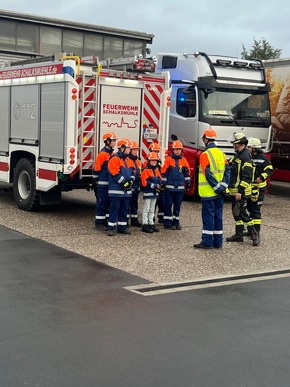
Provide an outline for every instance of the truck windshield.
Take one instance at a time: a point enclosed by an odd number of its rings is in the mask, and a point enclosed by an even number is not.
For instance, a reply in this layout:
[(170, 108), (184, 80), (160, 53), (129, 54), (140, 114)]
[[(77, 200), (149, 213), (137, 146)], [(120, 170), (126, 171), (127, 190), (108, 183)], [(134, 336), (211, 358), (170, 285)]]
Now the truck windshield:
[(261, 92), (257, 91), (224, 89), (216, 89), (213, 93), (209, 94), (200, 91), (200, 115), (201, 121), (203, 121), (213, 125), (225, 124), (241, 126), (259, 126), (266, 127), (270, 126), (270, 116), (269, 97), (267, 92)]

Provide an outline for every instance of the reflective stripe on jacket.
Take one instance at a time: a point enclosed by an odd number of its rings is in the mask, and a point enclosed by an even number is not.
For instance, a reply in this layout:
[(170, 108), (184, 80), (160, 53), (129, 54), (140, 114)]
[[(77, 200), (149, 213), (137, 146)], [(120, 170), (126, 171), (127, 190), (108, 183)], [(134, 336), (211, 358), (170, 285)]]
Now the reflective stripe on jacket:
[(143, 189), (143, 197), (144, 199), (149, 198), (156, 198), (160, 195), (158, 191), (156, 191), (158, 183), (159, 184), (161, 184), (162, 180), (161, 175), (159, 171), (158, 166), (154, 167), (153, 167), (148, 164), (146, 168), (142, 171), (141, 176), (141, 181)]
[(117, 152), (109, 161), (108, 165), (109, 175), (109, 189), (108, 191), (109, 197), (117, 197), (132, 196), (132, 190), (124, 191), (123, 184), (131, 179), (134, 181), (134, 166), (131, 160), (126, 158), (126, 156), (121, 152)]
[[(263, 151), (258, 149), (256, 154), (252, 155), (252, 159), (254, 166), (254, 181), (252, 184), (253, 187), (257, 187), (261, 190), (266, 189), (267, 185), (267, 179), (268, 179), (272, 176), (273, 172), (273, 166), (272, 166), (270, 161), (267, 157), (263, 152)], [(257, 183), (256, 180), (259, 177), (262, 181), (261, 183)]]
[(99, 186), (108, 186), (109, 175), (108, 168), (108, 164), (109, 160), (113, 154), (113, 149), (112, 149), (108, 147), (104, 147), (97, 156), (95, 162), (93, 170), (93, 179), (97, 184)]
[(189, 165), (185, 157), (181, 156), (175, 156), (174, 154), (171, 156), (169, 156), (165, 159), (164, 164), (161, 170), (162, 172), (162, 179), (165, 186), (166, 190), (175, 191), (184, 191), (184, 184), (190, 183)]
[(230, 159), (229, 163), (231, 168), (231, 178), (230, 182), (229, 187), (230, 194), (234, 196), (238, 193), (242, 194), (245, 197), (249, 197), (251, 194), (251, 185), (254, 179), (254, 169), (252, 161), (251, 156), (248, 149), (245, 147), (239, 152), (237, 151), (234, 156)]
[[(215, 191), (223, 191), (228, 187), (226, 182), (221, 189), (221, 184), (223, 180), (227, 162), (225, 154), (215, 146), (207, 148), (200, 157), (199, 177), (198, 190), (200, 196), (209, 198), (217, 196), (219, 194)], [(214, 186), (210, 185), (207, 179), (206, 173), (206, 169), (208, 166), (211, 174), (216, 181), (216, 185)]]

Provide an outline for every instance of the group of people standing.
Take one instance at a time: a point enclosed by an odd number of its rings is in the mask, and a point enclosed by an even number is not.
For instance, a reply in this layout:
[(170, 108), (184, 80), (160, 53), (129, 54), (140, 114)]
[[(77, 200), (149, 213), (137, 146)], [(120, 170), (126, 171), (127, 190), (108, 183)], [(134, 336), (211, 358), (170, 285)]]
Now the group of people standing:
[[(114, 236), (116, 232), (123, 234), (130, 234), (129, 226), (142, 227), (142, 231), (148, 233), (158, 232), (159, 228), (155, 224), (156, 220), (163, 225), (164, 229), (175, 230), (181, 230), (180, 219), (180, 213), (184, 192), (190, 188), (191, 181), (188, 162), (182, 154), (183, 144), (177, 140), (172, 143), (171, 155), (167, 155), (162, 166), (159, 154), (160, 148), (157, 142), (152, 142), (149, 147), (149, 152), (143, 166), (139, 157), (139, 144), (126, 138), (118, 139), (115, 133), (110, 132), (103, 135), (104, 146), (96, 158), (93, 173), (96, 201), (95, 227), (99, 230), (106, 230), (108, 236)], [(202, 138), (205, 145), (205, 151), (201, 154), (198, 181), (198, 190), (202, 204), (202, 219), (203, 227), (201, 241), (192, 246), (197, 249), (223, 248), (223, 205), (225, 196), (230, 196), (232, 200), (232, 211), (235, 222), (235, 235), (226, 238), (226, 242), (243, 242), (245, 234), (251, 237), (253, 246), (260, 245), (261, 210), (268, 180), (272, 176), (273, 169), (269, 160), (263, 152), (260, 140), (256, 138), (247, 139), (244, 133), (234, 133), (229, 141), (234, 145), (235, 155), (228, 161), (224, 153), (216, 145), (216, 132), (211, 128), (204, 131)], [(144, 204), (143, 202), (142, 223), (138, 221), (138, 204), (139, 194), (142, 189)], [(117, 153), (113, 152), (117, 144)], [(156, 206), (158, 209), (156, 217)]]
[(235, 150), (234, 155), (228, 162), (224, 153), (218, 149), (215, 143), (216, 137), (216, 131), (209, 129), (204, 131), (202, 138), (206, 147), (200, 158), (199, 181), (199, 193), (202, 203), (202, 219), (203, 223), (202, 238), (200, 243), (194, 244), (194, 248), (201, 248), (206, 249), (217, 248), (221, 248), (223, 243), (223, 204), (225, 196), (230, 196), (232, 200), (232, 211), (235, 222), (235, 234), (230, 237), (226, 238), (226, 242), (243, 242), (245, 235), (250, 236), (253, 246), (259, 246), (260, 242), (260, 233), (262, 217), (261, 212), (261, 208), (267, 187), (267, 182), (273, 172), (273, 168), (269, 160), (263, 152), (260, 140), (256, 138), (248, 138), (242, 133), (234, 133), (229, 140), (233, 145)]
[[(155, 225), (155, 215), (156, 201), (158, 206), (158, 222), (163, 224), (164, 229), (181, 230), (179, 216), (184, 192), (190, 185), (189, 164), (182, 154), (183, 144), (179, 141), (174, 141), (172, 145), (172, 154), (166, 157), (163, 166), (159, 156), (160, 146), (153, 141), (149, 147), (149, 151), (145, 163), (141, 166), (139, 155), (139, 144), (126, 138), (118, 139), (115, 133), (110, 132), (103, 135), (104, 146), (96, 158), (93, 171), (94, 187), (96, 199), (95, 227), (99, 230), (106, 230), (108, 236), (114, 236), (116, 232), (123, 234), (130, 234), (129, 225), (138, 227), (142, 227), (142, 231), (148, 233), (158, 232), (159, 228)], [(141, 224), (138, 219), (138, 198), (142, 187), (144, 201)], [(117, 152), (114, 154), (114, 149), (117, 144)]]

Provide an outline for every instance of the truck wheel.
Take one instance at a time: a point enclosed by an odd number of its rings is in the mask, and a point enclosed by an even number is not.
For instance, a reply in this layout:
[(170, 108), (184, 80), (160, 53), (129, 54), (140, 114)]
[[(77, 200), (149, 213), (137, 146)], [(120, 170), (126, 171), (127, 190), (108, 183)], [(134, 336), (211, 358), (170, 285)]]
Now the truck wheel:
[(14, 197), (17, 204), (19, 208), (23, 210), (30, 211), (36, 210), (39, 206), (39, 196), (36, 188), (35, 163), (29, 159), (24, 158), (19, 160), (14, 171), (13, 186)]

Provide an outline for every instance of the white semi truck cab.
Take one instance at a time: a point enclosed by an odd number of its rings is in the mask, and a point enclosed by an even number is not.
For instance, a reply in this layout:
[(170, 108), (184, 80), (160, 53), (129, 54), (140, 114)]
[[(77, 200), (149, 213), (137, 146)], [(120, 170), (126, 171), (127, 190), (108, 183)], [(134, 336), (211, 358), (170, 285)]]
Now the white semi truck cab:
[(189, 162), (193, 178), (193, 183), (189, 193), (193, 193), (196, 188), (196, 180), (199, 155), (203, 152), (204, 146), (201, 137), (204, 130), (210, 127), (217, 132), (217, 142), (219, 146), (229, 157), (233, 152), (233, 146), (227, 139), (235, 132), (244, 132), (247, 137), (256, 137), (260, 139), (265, 152), (269, 151), (271, 144), (271, 122), (269, 100), (270, 87), (266, 80), (265, 70), (261, 61), (257, 60), (243, 60), (231, 57), (216, 55), (208, 55), (202, 52), (196, 52), (192, 54), (168, 54), (162, 53), (156, 55), (157, 63), (156, 72), (169, 71), (172, 87), (170, 113), (169, 136), (171, 140), (178, 139), (183, 143), (185, 156)]

